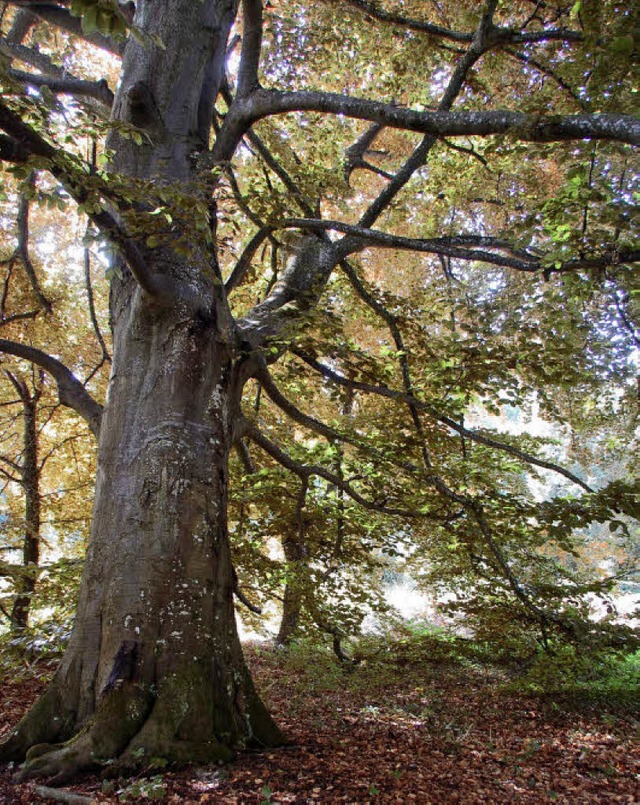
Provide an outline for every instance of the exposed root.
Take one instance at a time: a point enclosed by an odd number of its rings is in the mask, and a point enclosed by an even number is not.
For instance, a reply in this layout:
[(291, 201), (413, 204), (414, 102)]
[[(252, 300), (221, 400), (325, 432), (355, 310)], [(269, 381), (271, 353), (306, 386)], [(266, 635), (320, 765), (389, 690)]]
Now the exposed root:
[(36, 786), (33, 791), (37, 796), (49, 801), (56, 801), (66, 803), (69, 805), (91, 805), (96, 801), (90, 797), (63, 790), (55, 789), (43, 786)]
[(47, 778), (51, 786), (61, 785), (71, 780), (81, 771), (95, 767), (99, 765), (86, 746), (77, 746), (75, 741), (66, 746), (62, 745), (58, 748), (27, 760), (20, 771), (15, 776), (15, 780), (20, 783), (32, 778)]
[[(46, 743), (36, 740), (21, 754), (27, 758), (15, 778), (19, 782), (34, 778), (47, 778), (51, 786), (59, 786), (71, 780), (83, 771), (100, 767), (108, 763), (110, 772), (126, 773), (160, 760), (168, 764), (226, 762), (234, 758), (234, 748), (249, 746), (259, 747), (280, 745), (286, 742), (254, 689), (250, 678), (245, 668), (235, 699), (226, 700), (223, 696), (213, 708), (210, 680), (198, 669), (192, 667), (183, 673), (166, 677), (160, 690), (152, 694), (148, 687), (132, 682), (120, 682), (104, 691), (94, 714), (75, 736), (65, 743)], [(20, 732), (22, 745), (38, 731), (25, 728)], [(28, 727), (31, 712), (24, 721)]]
[(45, 692), (4, 741), (0, 745), (0, 761), (10, 761), (23, 760), (29, 751), (58, 740), (67, 738), (72, 731), (75, 718), (75, 714), (67, 710), (66, 712), (54, 682)]
[[(142, 686), (131, 684), (122, 684), (104, 693), (95, 713), (84, 728), (66, 744), (36, 743), (27, 750), (25, 763), (15, 777), (18, 782), (33, 778), (48, 778), (51, 785), (60, 785), (70, 780), (83, 770), (99, 767), (106, 761), (118, 756), (125, 748), (146, 718), (151, 697)], [(24, 719), (27, 723), (33, 711)]]

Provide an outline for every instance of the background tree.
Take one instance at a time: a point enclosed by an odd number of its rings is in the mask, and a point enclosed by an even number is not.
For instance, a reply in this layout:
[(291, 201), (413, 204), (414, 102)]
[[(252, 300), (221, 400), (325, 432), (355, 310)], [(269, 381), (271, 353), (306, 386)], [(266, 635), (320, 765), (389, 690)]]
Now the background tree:
[[(52, 608), (64, 598), (57, 582), (58, 570), (66, 572), (67, 567), (59, 564), (65, 555), (76, 560), (85, 543), (88, 529), (93, 455), (92, 442), (78, 427), (77, 418), (61, 413), (56, 393), (51, 389), (44, 371), (19, 360), (3, 357), (1, 426), (2, 430), (2, 475), (3, 555), (10, 585), (3, 590), (3, 610), (14, 629), (24, 632), (34, 598)], [(22, 339), (38, 338), (40, 323), (45, 329), (50, 346), (66, 357), (76, 351), (76, 367), (94, 360), (91, 338), (77, 354), (78, 345), (87, 335), (77, 314), (82, 309), (73, 294), (66, 297), (70, 284), (64, 261), (69, 249), (76, 250), (75, 232), (57, 231), (56, 252), (52, 250), (51, 234), (60, 227), (55, 215), (63, 202), (52, 185), (36, 187), (35, 173), (28, 173), (25, 179), (17, 181), (8, 176), (3, 186), (1, 268), (2, 293), (0, 326), (5, 332)], [(36, 589), (39, 563), (44, 558), (45, 583), (41, 594)], [(33, 637), (24, 634), (21, 643)], [(55, 304), (56, 320), (51, 315)]]
[[(363, 541), (370, 553), (399, 550), (410, 527), (439, 550), (448, 545), (463, 570), (471, 566), (547, 636), (576, 632), (565, 589), (551, 596), (543, 548), (550, 535), (568, 546), (571, 527), (633, 510), (628, 484), (621, 482), (595, 491), (588, 479), (549, 460), (537, 438), (514, 438), (468, 423), (474, 408), (527, 403), (536, 392), (552, 416), (565, 419), (552, 393), (557, 386), (590, 394), (614, 381), (624, 392), (632, 367), (631, 265), (637, 257), (631, 230), (631, 146), (640, 143), (640, 123), (632, 116), (635, 13), (610, 3), (451, 3), (381, 7), (358, 1), (262, 6), (257, 0), (244, 1), (240, 20), (227, 0), (142, 0), (125, 6), (96, 0), (49, 3), (10, 1), (4, 16), (0, 157), (18, 179), (33, 175), (88, 217), (95, 241), (108, 243), (113, 361), (104, 411), (69, 362), (52, 355), (47, 335), (1, 339), (0, 350), (38, 365), (55, 378), (61, 403), (76, 410), (100, 439), (93, 523), (74, 631), (53, 684), (3, 745), (4, 758), (28, 758), (23, 774), (63, 778), (112, 758), (132, 764), (147, 756), (186, 761), (224, 758), (237, 745), (270, 745), (282, 740), (245, 670), (233, 614), (233, 590), (239, 588), (231, 561), (227, 514), (230, 450), (243, 442), (297, 479), (295, 516), (303, 528), (309, 489), (318, 500), (342, 493), (371, 514)], [(521, 475), (552, 471), (570, 483), (572, 496), (538, 504)], [(331, 560), (322, 542), (309, 553), (314, 583)], [(253, 407), (257, 383), (268, 400), (268, 417)], [(347, 578), (333, 570), (325, 576), (339, 592)], [(346, 393), (352, 397), (353, 414), (343, 415)], [(81, 145), (97, 143), (88, 161)], [(378, 517), (396, 518), (377, 530)]]
[[(12, 631), (22, 630), (28, 625), (29, 611), (35, 586), (40, 557), (40, 524), (41, 520), (40, 493), (40, 463), (38, 451), (37, 405), (42, 392), (43, 377), (38, 378), (31, 390), (25, 379), (17, 377), (6, 369), (5, 374), (17, 394), (21, 410), (19, 417), (22, 425), (22, 443), (16, 460), (5, 454), (0, 460), (4, 466), (0, 471), (5, 479), (5, 491), (8, 483), (14, 483), (21, 487), (25, 501), (24, 518), (24, 532), (22, 538), (22, 567), (18, 570), (14, 568), (16, 595), (8, 617)], [(12, 569), (7, 567), (10, 575)]]

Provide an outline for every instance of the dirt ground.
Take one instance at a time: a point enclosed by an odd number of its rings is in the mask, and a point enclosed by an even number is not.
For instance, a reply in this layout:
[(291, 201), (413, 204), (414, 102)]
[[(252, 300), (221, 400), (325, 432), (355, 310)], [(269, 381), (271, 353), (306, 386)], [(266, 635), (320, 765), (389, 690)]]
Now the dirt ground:
[[(613, 715), (594, 708), (581, 712), (502, 691), (498, 674), (477, 668), (420, 665), (383, 671), (365, 664), (349, 673), (327, 661), (311, 662), (305, 656), (286, 660), (273, 650), (254, 645), (247, 647), (248, 660), (263, 697), (293, 744), (263, 753), (242, 753), (229, 766), (155, 770), (131, 779), (103, 780), (100, 775), (87, 775), (65, 789), (100, 803), (244, 803), (252, 805), (323, 803), (417, 803), (421, 805), (445, 805), (449, 803), (517, 803), (539, 805), (546, 803), (640, 803), (640, 747), (637, 739), (639, 722), (632, 716)], [(4, 683), (0, 705), (0, 731), (13, 725), (43, 688), (44, 681), (34, 678)], [(11, 768), (3, 767), (0, 772), (0, 804), (17, 805), (45, 802), (34, 783), (13, 784)]]

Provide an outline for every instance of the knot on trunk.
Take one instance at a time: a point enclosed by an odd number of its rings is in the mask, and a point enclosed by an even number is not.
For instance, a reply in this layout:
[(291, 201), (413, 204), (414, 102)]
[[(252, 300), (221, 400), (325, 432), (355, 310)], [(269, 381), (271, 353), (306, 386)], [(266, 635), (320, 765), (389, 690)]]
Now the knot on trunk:
[(125, 93), (127, 108), (124, 116), (125, 120), (140, 129), (151, 131), (158, 131), (162, 129), (162, 119), (154, 97), (150, 88), (144, 81), (138, 81), (131, 86)]

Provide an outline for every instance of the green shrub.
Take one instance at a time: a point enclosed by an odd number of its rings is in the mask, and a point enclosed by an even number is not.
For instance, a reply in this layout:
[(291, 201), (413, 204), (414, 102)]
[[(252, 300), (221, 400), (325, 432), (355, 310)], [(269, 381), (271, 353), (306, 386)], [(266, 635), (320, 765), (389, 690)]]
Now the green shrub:
[(577, 645), (563, 645), (555, 650), (539, 653), (529, 668), (508, 686), (512, 690), (542, 696), (579, 707), (593, 707), (630, 713), (640, 713), (640, 650), (629, 652), (591, 649)]

